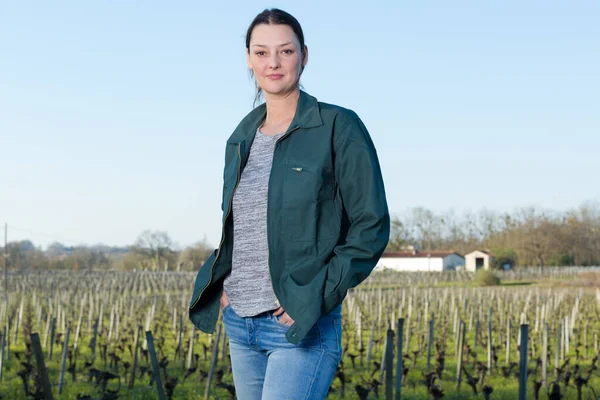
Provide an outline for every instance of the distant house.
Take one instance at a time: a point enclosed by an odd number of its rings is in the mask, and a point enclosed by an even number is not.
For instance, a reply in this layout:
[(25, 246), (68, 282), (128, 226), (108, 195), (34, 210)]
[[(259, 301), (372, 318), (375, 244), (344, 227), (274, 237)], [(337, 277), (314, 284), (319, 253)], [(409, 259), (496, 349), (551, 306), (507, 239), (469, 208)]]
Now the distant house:
[(484, 250), (477, 250), (472, 252), (465, 255), (465, 267), (466, 271), (474, 272), (480, 269), (489, 269), (494, 262), (494, 257), (488, 251)]
[(401, 271), (439, 271), (456, 270), (457, 268), (465, 265), (465, 258), (457, 252), (451, 251), (423, 251), (411, 250), (413, 251), (387, 252), (383, 254), (375, 268), (375, 270), (391, 269)]

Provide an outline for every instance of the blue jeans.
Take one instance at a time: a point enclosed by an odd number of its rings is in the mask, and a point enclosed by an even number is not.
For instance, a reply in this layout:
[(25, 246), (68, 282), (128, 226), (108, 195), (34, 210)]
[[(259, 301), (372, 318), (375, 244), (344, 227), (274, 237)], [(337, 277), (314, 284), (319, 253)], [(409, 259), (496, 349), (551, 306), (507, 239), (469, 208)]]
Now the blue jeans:
[(338, 365), (342, 357), (342, 339), (341, 304), (330, 313), (321, 317), (302, 340), (296, 345), (289, 343), (284, 335), (290, 327), (279, 322), (279, 316), (273, 316), (271, 311), (265, 312), (253, 317), (239, 317), (229, 304), (223, 310), (223, 318), (225, 331), (229, 340), (232, 369), (237, 399), (242, 400), (320, 400), (326, 398)]

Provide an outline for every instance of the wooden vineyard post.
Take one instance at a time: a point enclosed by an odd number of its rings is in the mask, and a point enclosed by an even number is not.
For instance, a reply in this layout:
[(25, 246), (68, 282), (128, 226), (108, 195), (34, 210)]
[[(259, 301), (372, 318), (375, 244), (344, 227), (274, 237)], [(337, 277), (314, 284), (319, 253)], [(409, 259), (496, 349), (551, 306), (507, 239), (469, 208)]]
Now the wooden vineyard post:
[(74, 339), (74, 348), (73, 350), (75, 356), (77, 353), (78, 344), (83, 315), (84, 302), (83, 298), (80, 305), (80, 307), (79, 316)]
[(381, 357), (380, 367), (379, 382), (383, 383), (384, 381), (384, 376), (386, 364), (385, 365), (386, 359), (386, 351), (388, 342), (388, 338), (386, 334)]
[(415, 328), (417, 340), (417, 347), (419, 350), (422, 346), (422, 340), (423, 338), (421, 334), (421, 324), (423, 320), (423, 316), (420, 312), (417, 316), (416, 326)]
[(214, 375), (216, 367), (218, 355), (218, 351), (221, 334), (222, 328), (222, 324), (219, 324), (217, 334), (216, 340), (214, 340), (211, 358), (208, 376), (204, 396), (204, 400), (208, 400), (209, 396), (212, 379)]
[(119, 340), (119, 329), (120, 313), (123, 311), (118, 311), (120, 312), (116, 312), (115, 317), (115, 340)]
[(458, 351), (458, 346), (459, 338), (460, 332), (459, 334), (460, 328), (460, 321), (458, 318), (458, 307), (454, 309), (453, 333), (455, 341), (455, 353), (459, 352)]
[(511, 350), (510, 346), (511, 338), (511, 334), (512, 322), (510, 318), (509, 317), (507, 321), (506, 332), (506, 365), (509, 366), (510, 364), (510, 354)]
[(478, 319), (476, 320), (475, 329), (474, 344), (473, 348), (475, 349), (477, 347), (478, 343), (478, 339), (480, 332), (480, 320)]
[(225, 359), (227, 350), (227, 337), (225, 333), (223, 333), (222, 337), (221, 350), (220, 359), (218, 360), (222, 361)]
[(357, 306), (356, 322), (355, 320), (356, 329), (356, 333), (355, 337), (356, 341), (356, 346), (360, 348), (359, 345), (360, 338), (362, 337), (362, 318), (361, 313), (359, 308)]
[(108, 334), (107, 343), (111, 343), (112, 336), (115, 323), (115, 313), (116, 315), (115, 309), (115, 305), (113, 305), (109, 314), (109, 327)]
[[(474, 308), (470, 307), (469, 314), (469, 325), (468, 330), (470, 331), (472, 330), (473, 322), (473, 309)], [(465, 304), (467, 300), (465, 298)]]
[(21, 301), (19, 311), (19, 313), (17, 315), (17, 320), (15, 326), (15, 330), (14, 339), (13, 343), (16, 345), (18, 341), (18, 334), (22, 318), (24, 304), (22, 299)]
[(570, 351), (570, 343), (571, 337), (570, 339), (571, 333), (571, 325), (569, 321), (569, 317), (567, 315), (565, 318), (565, 324), (563, 330), (564, 330), (565, 340), (564, 342), (565, 346), (565, 352), (563, 358), (564, 360), (564, 356), (568, 356), (568, 355)]
[(404, 318), (399, 318), (397, 325), (398, 338), (397, 342), (396, 367), (396, 395), (395, 400), (401, 400), (401, 394), (403, 362), (403, 342), (404, 322)]
[(410, 349), (411, 331), (411, 321), (408, 317), (405, 321), (405, 335), (404, 340), (403, 340), (406, 353), (410, 353)]
[[(89, 294), (89, 300), (87, 324), (87, 330), (90, 331), (91, 329), (92, 318), (95, 306), (95, 303), (91, 291)], [(133, 302), (131, 305), (133, 306)]]
[(9, 320), (7, 316), (6, 318), (6, 336), (4, 341), (5, 343), (5, 360), (9, 361), (10, 355), (10, 344), (11, 346), (9, 330), (10, 332), (10, 318)]
[(466, 326), (461, 320), (459, 324), (458, 352), (457, 353), (457, 391), (460, 392), (460, 388), (462, 376), (463, 354), (464, 345), (465, 331)]
[(186, 369), (187, 367), (188, 371), (190, 369), (192, 365), (193, 355), (194, 348), (195, 334), (196, 327), (192, 325), (189, 342), (187, 361)]
[(566, 336), (565, 337), (566, 326), (564, 323), (564, 319), (562, 324), (561, 322), (560, 328), (561, 342), (560, 340), (561, 345), (560, 350), (560, 360), (563, 361), (565, 356), (565, 352)]
[(128, 388), (131, 389), (134, 387), (135, 381), (135, 377), (137, 366), (138, 359), (139, 343), (142, 330), (142, 329), (141, 325), (138, 325), (138, 327), (136, 335), (134, 347), (133, 356), (132, 368)]
[(97, 318), (94, 324), (94, 332), (92, 341), (91, 356), (91, 361), (93, 367), (95, 359), (96, 353), (97, 341), (98, 329), (98, 325), (99, 321)]
[(589, 347), (588, 338), (588, 320), (586, 320), (584, 326), (584, 350), (585, 348), (584, 359), (586, 359), (587, 360), (589, 355), (588, 351)]
[(374, 337), (376, 325), (376, 320), (374, 319), (372, 324), (371, 331), (368, 344), (367, 355), (367, 366), (370, 366), (372, 354), (373, 345), (374, 341)]
[(7, 330), (5, 325), (2, 333), (2, 337), (0, 340), (0, 383), (2, 380), (3, 370), (4, 366), (5, 352), (5, 346)]
[(49, 360), (51, 360), (52, 359), (53, 351), (54, 340), (56, 327), (56, 317), (53, 317), (52, 320), (51, 324), (50, 343), (49, 355), (48, 356)]
[(32, 350), (34, 354), (36, 361), (36, 366), (39, 379), (40, 379), (43, 392), (44, 400), (52, 400), (53, 398), (50, 383), (48, 378), (47, 371), (44, 360), (44, 358), (38, 333), (33, 333), (31, 336), (31, 340)]
[(151, 331), (146, 331), (146, 338), (147, 344), (152, 366), (153, 380), (155, 381), (159, 400), (165, 400), (165, 396), (161, 378), (159, 365), (156, 354), (153, 342), (153, 337)]
[(178, 338), (176, 350), (176, 359), (183, 359), (182, 349), (182, 345), (183, 325), (183, 313), (181, 313), (179, 323), (179, 327), (177, 337)]
[(548, 353), (548, 332), (549, 328), (547, 324), (544, 324), (543, 331), (542, 357), (542, 385), (546, 386), (547, 382), (547, 375)]
[(523, 323), (520, 327), (521, 337), (520, 350), (520, 354), (519, 383), (519, 400), (527, 400), (527, 391), (528, 369), (528, 325)]
[(386, 400), (393, 400), (393, 373), (394, 339), (394, 332), (391, 328), (387, 330), (387, 335), (385, 353), (385, 396)]
[(66, 364), (68, 351), (68, 347), (69, 339), (71, 328), (72, 327), (68, 326), (63, 347), (62, 355), (61, 360), (61, 367), (59, 376), (59, 380), (58, 395), (62, 394), (62, 390), (64, 385), (64, 377), (66, 368)]
[(362, 332), (362, 313), (359, 313), (359, 322), (357, 331), (358, 339), (358, 347), (360, 359), (360, 366), (363, 367), (363, 363), (364, 347)]
[(489, 321), (488, 322), (487, 353), (487, 361), (488, 373), (492, 374), (491, 373), (492, 369), (492, 324), (491, 320)]
[(562, 326), (559, 322), (556, 337), (556, 343), (555, 360), (554, 364), (555, 368), (555, 376), (558, 377), (559, 359), (560, 357), (561, 347), (562, 349), (561, 342)]
[(175, 304), (176, 303), (172, 303), (172, 330), (176, 332), (176, 326), (177, 308)]
[(434, 313), (432, 313), (431, 318), (429, 321), (429, 333), (428, 337), (427, 354), (427, 372), (429, 372), (431, 367), (431, 353), (433, 344), (434, 332)]
[(47, 349), (48, 343), (48, 339), (52, 318), (51, 314), (50, 313), (47, 315), (44, 333), (43, 344), (44, 349)]
[(82, 324), (82, 309), (81, 307), (80, 314), (77, 325), (74, 340), (74, 347), (73, 351), (75, 357), (77, 354), (78, 345), (80, 333), (80, 329)]

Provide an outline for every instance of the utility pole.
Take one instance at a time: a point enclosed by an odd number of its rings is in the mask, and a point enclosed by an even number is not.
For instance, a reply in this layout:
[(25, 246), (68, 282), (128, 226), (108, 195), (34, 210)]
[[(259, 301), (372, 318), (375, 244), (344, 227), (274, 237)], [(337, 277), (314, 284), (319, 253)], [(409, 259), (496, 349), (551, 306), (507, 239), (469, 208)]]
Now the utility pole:
[(5, 269), (4, 280), (5, 285), (4, 296), (4, 301), (8, 306), (8, 257), (7, 236), (7, 223), (5, 223), (5, 228), (4, 259), (4, 265)]

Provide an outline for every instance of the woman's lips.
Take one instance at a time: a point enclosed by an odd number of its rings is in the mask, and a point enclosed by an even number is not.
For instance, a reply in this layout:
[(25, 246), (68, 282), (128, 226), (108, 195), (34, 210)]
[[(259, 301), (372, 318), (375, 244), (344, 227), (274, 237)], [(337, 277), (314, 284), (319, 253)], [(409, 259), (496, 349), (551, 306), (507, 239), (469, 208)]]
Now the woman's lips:
[(275, 74), (271, 74), (273, 75), (268, 75), (268, 78), (272, 80), (278, 80), (282, 78), (283, 76), (284, 75)]

